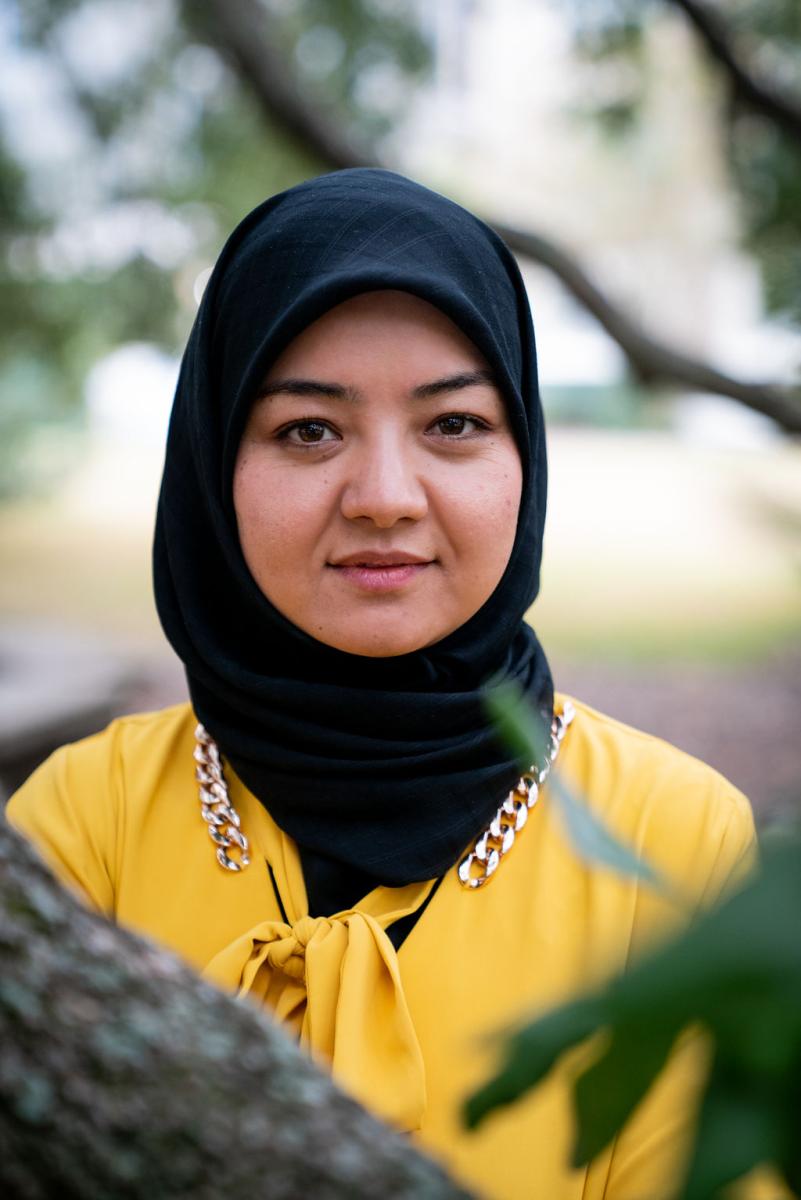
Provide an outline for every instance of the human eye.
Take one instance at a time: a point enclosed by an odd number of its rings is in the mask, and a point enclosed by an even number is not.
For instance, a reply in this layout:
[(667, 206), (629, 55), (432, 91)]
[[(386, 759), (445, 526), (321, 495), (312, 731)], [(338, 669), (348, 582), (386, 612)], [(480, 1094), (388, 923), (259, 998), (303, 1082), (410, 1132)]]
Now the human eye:
[(487, 422), (478, 417), (462, 413), (450, 413), (439, 417), (430, 428), (434, 433), (449, 439), (458, 440), (463, 440), (467, 437), (486, 431), (490, 428)]
[(316, 419), (306, 419), (293, 422), (277, 431), (276, 436), (277, 440), (293, 446), (304, 447), (332, 443), (340, 439), (338, 434), (327, 422)]

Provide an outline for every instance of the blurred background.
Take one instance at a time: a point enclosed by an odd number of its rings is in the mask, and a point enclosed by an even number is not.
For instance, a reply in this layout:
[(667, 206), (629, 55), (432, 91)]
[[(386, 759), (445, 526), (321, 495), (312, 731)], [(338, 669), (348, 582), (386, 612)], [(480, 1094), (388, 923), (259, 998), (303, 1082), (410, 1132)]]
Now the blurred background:
[(461, 201), (501, 228), (521, 259), (533, 307), (550, 444), (551, 482), (542, 593), (531, 616), (553, 663), (557, 686), (709, 760), (750, 794), (763, 821), (801, 809), (801, 4), (793, 0), (223, 0), (0, 0), (0, 790), (9, 791), (50, 747), (104, 724), (116, 712), (169, 703), (186, 695), (180, 669), (159, 630), (150, 589), (150, 540), (166, 426), (181, 347), (226, 232), (253, 206), (275, 191), (331, 168), (372, 162), (396, 168)]

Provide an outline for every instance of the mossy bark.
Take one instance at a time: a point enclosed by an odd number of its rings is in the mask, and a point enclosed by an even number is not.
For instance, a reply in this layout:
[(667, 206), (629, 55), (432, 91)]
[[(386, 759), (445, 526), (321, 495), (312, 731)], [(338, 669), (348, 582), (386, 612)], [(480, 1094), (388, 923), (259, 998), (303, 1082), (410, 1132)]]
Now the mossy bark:
[(467, 1196), (441, 1170), (335, 1088), (276, 1026), (244, 1002), (238, 1002), (209, 986), (172, 956), (89, 911), (60, 887), (36, 855), (0, 817), (0, 1195), (17, 1198), (141, 1198), (191, 1197), (195, 1200), (223, 1196), (326, 1200), (399, 1197), (438, 1200)]

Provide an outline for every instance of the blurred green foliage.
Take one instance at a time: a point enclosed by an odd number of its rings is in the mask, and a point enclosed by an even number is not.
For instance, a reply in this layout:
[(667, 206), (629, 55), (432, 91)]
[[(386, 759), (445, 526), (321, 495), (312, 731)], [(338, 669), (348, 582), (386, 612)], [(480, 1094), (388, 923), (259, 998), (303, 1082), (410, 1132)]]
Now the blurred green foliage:
[[(564, 1053), (595, 1036), (597, 1050), (591, 1062), (575, 1079), (573, 1097), (577, 1128), (572, 1165), (583, 1166), (605, 1149), (628, 1120), (664, 1066), (679, 1035), (690, 1026), (702, 1028), (710, 1039), (712, 1054), (687, 1175), (677, 1186), (677, 1200), (714, 1200), (730, 1184), (757, 1166), (772, 1165), (796, 1194), (801, 1196), (801, 1142), (797, 1135), (801, 1105), (801, 836), (786, 832), (767, 840), (758, 874), (719, 907), (701, 917), (684, 934), (594, 992), (558, 1007), (506, 1038), (499, 1072), (466, 1101), (463, 1119), (474, 1128), (496, 1110), (515, 1101), (545, 1078)], [(596, 816), (587, 824), (588, 809), (574, 797), (565, 818), (574, 849), (586, 860), (663, 887), (650, 870), (607, 832)], [(491, 693), (490, 706), (499, 730), (523, 763), (543, 756), (542, 725), (515, 691), (507, 687)], [(552, 789), (553, 802), (564, 805), (565, 787)]]
[(659, 406), (653, 391), (629, 379), (622, 382), (594, 384), (548, 384), (542, 386), (541, 391), (546, 420), (550, 418), (562, 426), (575, 425), (583, 428), (624, 429), (657, 429), (669, 426), (670, 414)]
[[(194, 314), (193, 290), (198, 275), (212, 263), (227, 232), (264, 197), (324, 169), (307, 150), (270, 125), (235, 72), (203, 38), (203, 7), (160, 0), (141, 7), (117, 0), (0, 0), (0, 31), (5, 31), (5, 62), (33, 64), (55, 82), (63, 122), (77, 149), (68, 163), (49, 162), (20, 142), (7, 112), (0, 129), (0, 496), (17, 490), (33, 478), (25, 463), (26, 434), (48, 426), (73, 424), (79, 417), (85, 373), (102, 354), (122, 342), (148, 341), (174, 352), (183, 344)], [(428, 66), (428, 48), (406, 6), (372, 0), (275, 0), (264, 6), (265, 32), (279, 47), (305, 90), (348, 125), (370, 137), (383, 137)], [(96, 247), (105, 226), (118, 248)], [(130, 26), (130, 48), (119, 34)]]
[[(722, 133), (732, 184), (738, 196), (743, 244), (760, 262), (767, 308), (796, 323), (801, 322), (801, 142), (745, 102), (729, 86), (728, 77), (695, 34), (701, 56), (720, 87)], [(588, 98), (581, 111), (599, 123), (611, 138), (624, 139), (638, 137), (643, 131), (648, 85), (647, 41), (656, 22), (685, 20), (674, 0), (571, 0), (575, 46), (590, 70), (586, 78)], [(704, 7), (721, 22), (726, 37), (753, 76), (789, 96), (801, 112), (801, 4), (796, 0), (704, 0)]]
[[(308, 150), (269, 122), (235, 69), (208, 40), (206, 6), (170, 0), (0, 0), (0, 51), (6, 66), (34, 62), (55, 85), (50, 103), (65, 123), (75, 151), (47, 161), (34, 123), (20, 136), (17, 117), (0, 108), (0, 492), (16, 489), (28, 476), (23, 459), (26, 426), (69, 423), (79, 411), (86, 372), (100, 355), (122, 341), (150, 341), (170, 351), (182, 346), (194, 313), (193, 292), (229, 229), (262, 198), (324, 168)], [(281, 55), (310, 103), (379, 146), (433, 64), (417, 7), (395, 0), (251, 0), (263, 10), (265, 38)], [(762, 264), (767, 300), (773, 311), (801, 321), (801, 147), (765, 118), (734, 101), (719, 107), (733, 185), (741, 203), (743, 239)], [(576, 47), (587, 65), (586, 108), (617, 139), (647, 135), (647, 92), (651, 65), (644, 49), (655, 22), (682, 19), (673, 0), (570, 0)], [(801, 8), (795, 0), (708, 0), (757, 72), (801, 96)], [(614, 423), (637, 405), (634, 393), (606, 405)], [(567, 407), (578, 412), (582, 402), (563, 396)]]
[(512, 1102), (545, 1077), (563, 1053), (592, 1035), (603, 1034), (596, 1057), (575, 1082), (573, 1100), (578, 1124), (573, 1163), (582, 1166), (603, 1150), (626, 1122), (663, 1066), (681, 1030), (699, 1023), (710, 1037), (713, 1053), (688, 1174), (678, 1194), (680, 1200), (712, 1200), (727, 1185), (760, 1164), (773, 1164), (796, 1194), (801, 1195), (801, 1142), (797, 1134), (801, 1105), (801, 837), (788, 837), (765, 848), (760, 875), (716, 910), (701, 918), (686, 934), (599, 991), (561, 1007), (517, 1032), (504, 1046), (504, 1061), (499, 1074), (468, 1101), (465, 1120), (473, 1127), (498, 1107)]
[[(547, 774), (551, 791), (551, 801), (559, 812), (567, 836), (576, 854), (587, 862), (601, 864), (623, 876), (642, 880), (663, 891), (670, 891), (669, 887), (652, 866), (628, 846), (618, 840), (582, 799), (576, 797), (557, 771)], [(486, 706), (498, 732), (514, 753), (522, 774), (534, 770), (533, 764), (546, 762), (553, 748), (553, 736), (539, 715), (531, 709), (518, 687), (508, 682), (487, 690)]]

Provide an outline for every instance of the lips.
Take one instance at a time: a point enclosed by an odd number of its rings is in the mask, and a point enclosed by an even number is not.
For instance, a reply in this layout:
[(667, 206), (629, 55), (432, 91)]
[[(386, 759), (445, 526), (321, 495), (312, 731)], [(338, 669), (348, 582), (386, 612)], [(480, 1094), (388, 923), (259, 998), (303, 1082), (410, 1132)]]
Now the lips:
[(356, 552), (335, 561), (331, 565), (337, 567), (357, 566), (376, 567), (427, 563), (432, 561), (419, 555), (398, 551), (378, 551), (366, 550)]
[(346, 581), (360, 591), (376, 593), (397, 591), (406, 587), (433, 565), (433, 560), (411, 553), (400, 551), (383, 551), (365, 550), (352, 553), (329, 564)]

